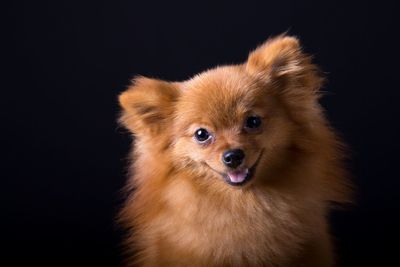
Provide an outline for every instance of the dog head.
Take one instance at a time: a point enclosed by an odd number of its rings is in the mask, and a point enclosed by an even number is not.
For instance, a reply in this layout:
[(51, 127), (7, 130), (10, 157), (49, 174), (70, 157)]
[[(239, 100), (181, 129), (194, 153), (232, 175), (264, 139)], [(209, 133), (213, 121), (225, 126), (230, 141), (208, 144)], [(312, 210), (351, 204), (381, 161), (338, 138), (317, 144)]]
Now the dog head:
[(244, 64), (219, 67), (202, 73), (187, 81), (174, 83), (139, 77), (130, 88), (120, 95), (120, 103), (123, 108), (121, 123), (138, 137), (138, 145), (145, 149), (144, 153), (159, 152), (154, 156), (170, 158), (170, 163), (177, 167), (196, 173), (195, 177), (205, 177), (226, 182), (231, 185), (242, 186), (248, 183), (253, 177), (255, 181), (283, 162), (287, 162), (290, 151), (301, 145), (302, 132), (310, 128), (310, 121), (317, 117), (320, 109), (317, 103), (318, 93), (322, 80), (319, 76), (316, 66), (311, 63), (310, 58), (302, 52), (298, 41), (295, 37), (280, 36), (269, 40), (251, 53)]

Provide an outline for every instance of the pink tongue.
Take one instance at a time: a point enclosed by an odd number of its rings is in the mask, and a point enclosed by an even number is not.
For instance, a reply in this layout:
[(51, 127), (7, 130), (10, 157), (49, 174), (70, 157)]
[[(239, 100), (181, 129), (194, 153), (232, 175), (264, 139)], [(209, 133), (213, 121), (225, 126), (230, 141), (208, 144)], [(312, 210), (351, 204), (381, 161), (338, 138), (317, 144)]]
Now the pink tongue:
[(248, 169), (247, 169), (240, 171), (236, 171), (228, 172), (228, 176), (231, 182), (235, 183), (239, 183), (244, 181), (248, 173)]

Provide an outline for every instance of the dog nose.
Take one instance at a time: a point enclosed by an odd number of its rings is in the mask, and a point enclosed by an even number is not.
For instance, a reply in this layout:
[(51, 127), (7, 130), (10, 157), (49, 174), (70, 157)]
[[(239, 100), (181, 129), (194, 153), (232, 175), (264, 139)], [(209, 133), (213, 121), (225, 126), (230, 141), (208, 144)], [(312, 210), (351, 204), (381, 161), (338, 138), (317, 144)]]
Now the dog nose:
[(232, 168), (236, 168), (237, 167), (242, 163), (244, 158), (245, 158), (245, 154), (244, 154), (243, 150), (239, 149), (235, 149), (231, 150), (228, 150), (223, 153), (222, 158), (223, 163), (228, 167)]

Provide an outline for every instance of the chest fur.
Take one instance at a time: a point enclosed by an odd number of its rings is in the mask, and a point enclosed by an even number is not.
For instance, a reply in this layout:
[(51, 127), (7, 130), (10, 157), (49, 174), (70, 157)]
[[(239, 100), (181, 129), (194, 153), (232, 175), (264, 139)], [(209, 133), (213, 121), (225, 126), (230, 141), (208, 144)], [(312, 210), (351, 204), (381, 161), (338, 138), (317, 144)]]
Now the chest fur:
[(269, 197), (265, 192), (247, 191), (236, 191), (231, 194), (214, 196), (202, 195), (181, 186), (171, 188), (165, 191), (162, 198), (164, 209), (148, 226), (154, 238), (151, 242), (161, 262), (168, 264), (180, 265), (176, 262), (186, 264), (196, 262), (202, 262), (204, 266), (236, 266), (258, 266), (267, 265), (264, 263), (282, 262), (290, 258), (299, 252), (309, 233), (309, 224), (305, 221), (312, 215), (307, 217), (297, 204), (295, 206), (290, 200), (277, 196)]

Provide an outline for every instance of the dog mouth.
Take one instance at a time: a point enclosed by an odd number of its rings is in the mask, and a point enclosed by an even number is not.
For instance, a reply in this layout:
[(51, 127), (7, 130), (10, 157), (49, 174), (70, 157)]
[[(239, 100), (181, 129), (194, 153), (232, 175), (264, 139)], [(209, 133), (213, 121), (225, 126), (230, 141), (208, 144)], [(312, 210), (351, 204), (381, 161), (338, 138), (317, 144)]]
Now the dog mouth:
[(227, 183), (233, 186), (242, 186), (250, 181), (253, 177), (256, 171), (256, 169), (262, 157), (264, 150), (265, 149), (262, 149), (255, 163), (249, 168), (240, 169), (236, 170), (232, 170), (225, 173), (222, 173), (212, 168), (207, 164), (211, 169), (221, 175)]
[(254, 174), (253, 168), (247, 168), (243, 170), (240, 170), (230, 171), (225, 174), (222, 175), (225, 181), (226, 182), (231, 185), (236, 186), (241, 186), (245, 184), (249, 181), (250, 181)]

